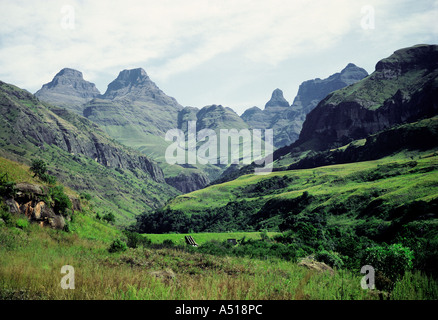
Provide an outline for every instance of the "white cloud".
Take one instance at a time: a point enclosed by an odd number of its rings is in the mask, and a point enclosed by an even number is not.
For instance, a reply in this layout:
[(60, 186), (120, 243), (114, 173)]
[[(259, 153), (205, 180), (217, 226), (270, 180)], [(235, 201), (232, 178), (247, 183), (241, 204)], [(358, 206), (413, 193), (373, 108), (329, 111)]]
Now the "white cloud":
[[(397, 44), (406, 42), (411, 39), (436, 39), (436, 10), (425, 9), (419, 5), (421, 1), (401, 0), (397, 1), (297, 0), (188, 0), (142, 1), (138, 0), (110, 1), (92, 1), (74, 0), (65, 2), (41, 0), (32, 1), (2, 0), (0, 7), (0, 79), (35, 91), (51, 79), (62, 67), (71, 67), (82, 71), (86, 80), (95, 81), (112, 80), (120, 70), (135, 67), (143, 67), (158, 80), (165, 83), (179, 74), (187, 74), (208, 64), (215, 64), (225, 55), (234, 55), (233, 63), (252, 65), (252, 70), (262, 65), (266, 68), (279, 69), (285, 61), (295, 60), (299, 63), (309, 56), (320, 54), (323, 60), (325, 51), (338, 47), (340, 57), (356, 36), (366, 43), (387, 48), (389, 43), (397, 50)], [(376, 30), (365, 34), (360, 30), (361, 8), (365, 5), (373, 5), (376, 9)], [(65, 29), (61, 23), (66, 14), (61, 10), (65, 4), (74, 8), (74, 30)], [(251, 85), (246, 81), (238, 80), (241, 85)], [(284, 71), (284, 77), (290, 76), (291, 71)], [(410, 7), (419, 8), (411, 12)]]

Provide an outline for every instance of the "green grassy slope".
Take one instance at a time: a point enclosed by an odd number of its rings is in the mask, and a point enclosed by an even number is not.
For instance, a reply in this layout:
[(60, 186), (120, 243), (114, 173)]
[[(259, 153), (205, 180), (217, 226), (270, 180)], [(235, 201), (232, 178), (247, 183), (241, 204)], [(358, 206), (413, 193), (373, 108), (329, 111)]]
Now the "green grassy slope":
[[(332, 300), (379, 300), (378, 292), (362, 289), (360, 285), (363, 275), (357, 270), (337, 270), (332, 274), (310, 270), (294, 262), (276, 258), (260, 259), (244, 257), (214, 256), (190, 247), (168, 247), (154, 244), (128, 248), (124, 251), (112, 253), (108, 250), (115, 239), (124, 239), (124, 235), (112, 225), (96, 219), (92, 203), (82, 199), (82, 211), (76, 211), (72, 217), (69, 232), (40, 227), (36, 224), (18, 223), (26, 217), (13, 216), (8, 224), (4, 223), (5, 211), (1, 212), (3, 217), (0, 221), (0, 300), (136, 300), (193, 299), (262, 300), (266, 299), (287, 300), (327, 299)], [(417, 271), (406, 272), (403, 278), (396, 283), (390, 299), (437, 299), (438, 287), (435, 280)], [(0, 169), (17, 182), (45, 183), (32, 177), (27, 167), (0, 157)], [(201, 245), (212, 239), (223, 239), (243, 236), (256, 239), (260, 237), (260, 233), (235, 233), (213, 234), (194, 234)], [(60, 283), (63, 276), (60, 269), (66, 265), (73, 266), (75, 274), (75, 290), (62, 290)], [(184, 235), (148, 235), (156, 244), (166, 237), (180, 238)]]

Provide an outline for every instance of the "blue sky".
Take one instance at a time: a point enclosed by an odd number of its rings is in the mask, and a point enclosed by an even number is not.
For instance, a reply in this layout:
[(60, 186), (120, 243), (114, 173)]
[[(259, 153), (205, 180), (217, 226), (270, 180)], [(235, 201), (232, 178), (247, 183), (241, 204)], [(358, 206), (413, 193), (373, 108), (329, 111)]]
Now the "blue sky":
[(368, 0), (364, 1), (338, 0), (239, 0), (81, 1), (21, 1), (1, 0), (0, 7), (0, 80), (14, 84), (33, 93), (46, 83), (62, 68), (69, 67), (82, 71), (85, 79), (94, 83), (102, 93), (121, 70), (142, 67), (164, 92), (174, 97), (184, 106), (201, 107), (212, 104), (221, 104), (232, 108), (240, 114), (252, 106), (264, 107), (274, 89), (281, 88), (291, 104), (302, 81), (317, 78), (324, 78), (343, 69), (350, 61), (372, 73), (377, 61), (390, 55), (397, 49), (421, 43), (438, 44), (438, 0)]

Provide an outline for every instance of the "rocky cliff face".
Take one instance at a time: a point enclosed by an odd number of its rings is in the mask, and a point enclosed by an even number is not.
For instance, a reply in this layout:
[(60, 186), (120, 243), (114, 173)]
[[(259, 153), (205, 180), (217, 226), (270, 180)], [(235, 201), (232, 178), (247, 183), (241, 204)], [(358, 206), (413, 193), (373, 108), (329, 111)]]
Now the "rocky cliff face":
[(208, 185), (210, 182), (209, 178), (205, 174), (201, 172), (182, 172), (174, 177), (170, 177), (165, 179), (167, 183), (183, 193), (187, 193), (201, 189)]
[(56, 74), (52, 81), (42, 86), (42, 88), (35, 93), (36, 97), (43, 101), (54, 105), (63, 107), (78, 114), (82, 115), (83, 109), (83, 104), (100, 95), (99, 91), (94, 84), (85, 80), (81, 72), (70, 68), (65, 68)]
[(350, 85), (366, 77), (368, 74), (365, 70), (349, 63), (342, 71), (331, 76), (326, 79), (316, 79), (303, 82), (300, 86), (297, 94), (292, 105), (290, 105), (283, 96), (283, 92), (279, 89), (274, 90), (271, 98), (263, 110), (256, 107), (249, 109), (242, 114), (242, 118), (251, 128), (258, 129), (274, 129), (274, 146), (278, 148), (288, 145), (294, 142), (298, 139), (307, 114), (316, 107), (319, 102), (332, 92)]
[(303, 82), (300, 86), (297, 94), (292, 105), (294, 108), (301, 110), (301, 114), (305, 116), (316, 107), (318, 103), (326, 97), (330, 93), (353, 84), (368, 76), (367, 71), (351, 63), (349, 63), (340, 73), (336, 73), (325, 79), (316, 79)]
[(375, 72), (365, 79), (349, 87), (336, 91), (323, 100), (313, 111), (308, 114), (299, 139), (298, 144), (306, 143), (316, 149), (324, 149), (329, 147), (343, 145), (353, 140), (363, 138), (370, 134), (389, 128), (397, 124), (412, 122), (422, 118), (428, 118), (434, 116), (438, 111), (438, 45), (422, 45), (396, 51), (392, 56), (377, 63)]
[[(152, 179), (158, 182), (164, 182), (162, 170), (153, 162), (144, 155), (130, 151), (125, 147), (110, 140), (99, 127), (87, 120), (64, 109), (54, 107), (49, 109), (39, 104), (38, 100), (28, 92), (0, 82), (1, 107), (0, 114), (5, 133), (12, 132), (6, 138), (12, 144), (21, 144), (25, 142), (42, 147), (46, 144), (55, 146), (70, 153), (84, 155), (107, 167), (119, 168), (133, 170), (139, 169), (149, 174)], [(31, 102), (32, 108), (22, 102)]]

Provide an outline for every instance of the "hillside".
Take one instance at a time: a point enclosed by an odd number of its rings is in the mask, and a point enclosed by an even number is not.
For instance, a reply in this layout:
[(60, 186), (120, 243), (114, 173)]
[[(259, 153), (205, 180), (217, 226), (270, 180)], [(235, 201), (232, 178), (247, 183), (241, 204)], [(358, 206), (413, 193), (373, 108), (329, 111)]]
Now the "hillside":
[[(193, 234), (202, 244), (198, 249), (183, 244), (175, 245), (171, 239), (177, 240), (183, 235), (170, 235), (160, 244), (155, 244), (147, 237), (142, 237), (134, 233), (118, 230), (110, 223), (98, 218), (92, 204), (86, 199), (80, 199), (81, 209), (66, 213), (67, 228), (55, 230), (49, 227), (40, 227), (39, 221), (20, 213), (12, 214), (5, 209), (3, 199), (5, 189), (1, 188), (0, 208), (0, 300), (197, 300), (266, 300), (376, 300), (390, 296), (392, 300), (418, 299), (422, 300), (437, 299), (438, 287), (435, 279), (416, 271), (408, 271), (392, 285), (390, 293), (378, 290), (363, 290), (360, 285), (362, 275), (355, 269), (340, 269), (342, 265), (339, 257), (327, 263), (335, 262), (334, 269), (324, 263), (299, 259), (300, 254), (306, 253), (292, 244), (283, 244), (281, 239), (287, 234), (258, 233), (220, 234)], [(0, 157), (0, 177), (6, 172), (16, 185), (28, 183), (34, 186), (39, 185), (44, 189), (52, 186), (33, 177), (28, 167)], [(74, 290), (66, 290), (62, 286), (65, 274), (62, 268), (67, 265), (75, 268), (67, 273), (74, 276)], [(230, 237), (243, 236), (233, 248), (218, 241)], [(162, 314), (174, 314), (174, 309), (167, 308)], [(327, 253), (320, 252), (318, 258), (327, 257)], [(73, 191), (66, 189), (67, 194), (78, 195)], [(68, 283), (70, 289), (73, 284), (70, 277)], [(44, 201), (50, 202), (47, 196)], [(346, 256), (341, 257), (347, 262)]]
[(279, 150), (277, 154), (282, 154), (295, 148), (319, 150), (345, 145), (353, 140), (361, 139), (398, 124), (407, 123), (434, 116), (438, 111), (438, 45), (419, 45), (412, 47), (398, 50), (391, 56), (378, 62), (375, 70), (371, 75), (355, 84), (336, 91), (328, 96), (313, 110), (307, 116), (298, 141), (284, 150)]
[(121, 224), (128, 224), (139, 213), (161, 206), (170, 197), (179, 193), (164, 182), (164, 176), (159, 166), (147, 157), (122, 145), (110, 138), (96, 125), (84, 118), (63, 109), (43, 104), (31, 94), (14, 86), (0, 82), (0, 136), (0, 155), (29, 165), (33, 159), (41, 159), (48, 163), (49, 173), (55, 176), (60, 181), (77, 192), (87, 192), (93, 195), (97, 205), (104, 210), (111, 210), (118, 216)]

